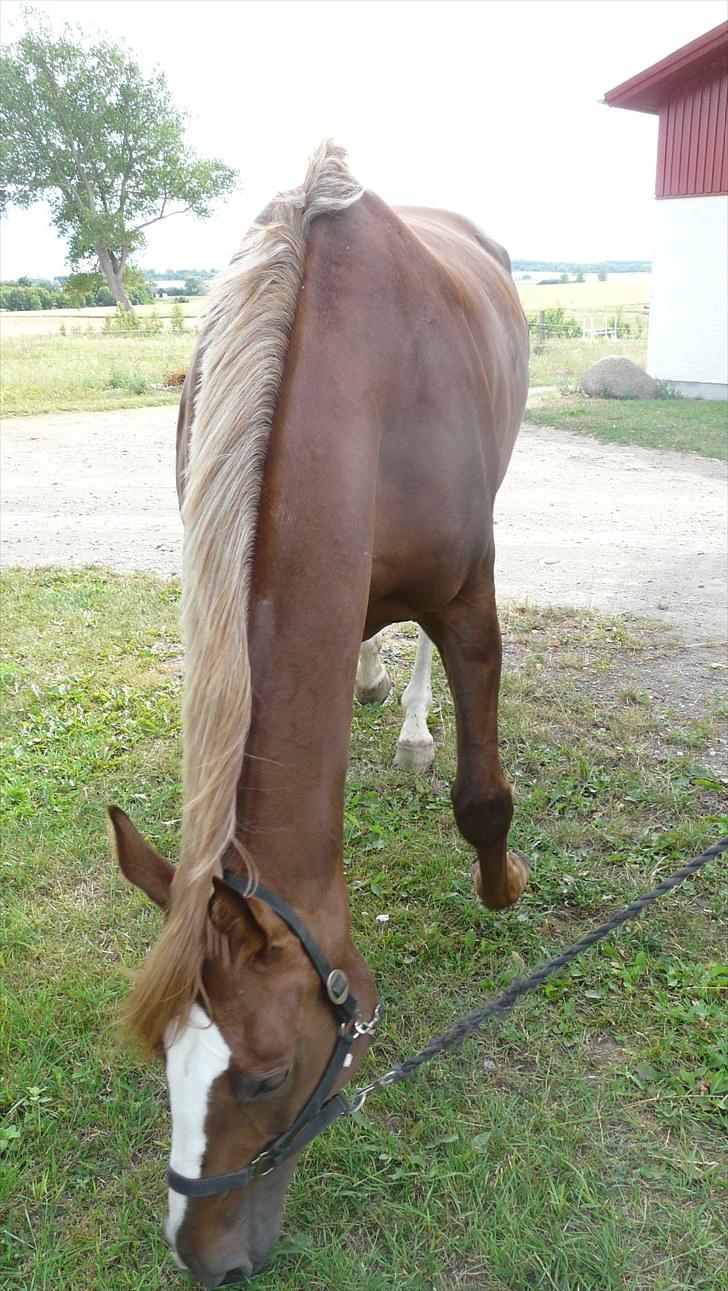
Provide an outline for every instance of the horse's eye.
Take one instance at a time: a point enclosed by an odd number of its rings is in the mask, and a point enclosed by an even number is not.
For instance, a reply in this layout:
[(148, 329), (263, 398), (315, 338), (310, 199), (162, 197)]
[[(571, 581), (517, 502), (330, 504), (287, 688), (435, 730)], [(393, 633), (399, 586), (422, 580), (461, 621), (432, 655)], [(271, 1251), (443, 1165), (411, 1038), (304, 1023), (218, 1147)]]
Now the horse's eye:
[(263, 1074), (264, 1075), (248, 1076), (237, 1073), (231, 1074), (231, 1082), (234, 1094), (247, 1101), (272, 1093), (280, 1088), (285, 1082), (290, 1072), (290, 1067)]

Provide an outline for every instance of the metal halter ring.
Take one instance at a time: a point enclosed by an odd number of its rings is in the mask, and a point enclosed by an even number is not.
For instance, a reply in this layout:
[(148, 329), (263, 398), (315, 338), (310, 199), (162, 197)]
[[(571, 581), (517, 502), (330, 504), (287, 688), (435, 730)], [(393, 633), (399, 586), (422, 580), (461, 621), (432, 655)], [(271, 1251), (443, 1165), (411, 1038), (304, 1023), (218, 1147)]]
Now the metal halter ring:
[(372, 1017), (368, 1022), (363, 1020), (358, 1013), (354, 1023), (354, 1032), (356, 1036), (372, 1036), (381, 1018), (382, 1010), (380, 1001), (377, 1001)]

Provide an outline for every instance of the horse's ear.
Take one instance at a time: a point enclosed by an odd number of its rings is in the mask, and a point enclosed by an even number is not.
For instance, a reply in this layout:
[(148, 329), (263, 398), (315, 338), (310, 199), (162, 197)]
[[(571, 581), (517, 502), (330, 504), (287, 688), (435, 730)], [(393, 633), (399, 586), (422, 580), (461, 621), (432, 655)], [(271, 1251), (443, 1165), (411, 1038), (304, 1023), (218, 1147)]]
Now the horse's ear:
[(252, 912), (249, 902), (217, 877), (213, 876), (214, 891), (208, 906), (208, 913), (213, 926), (221, 933), (244, 947), (248, 956), (258, 953), (268, 941), (266, 932)]
[(111, 836), (120, 868), (127, 879), (141, 890), (162, 909), (166, 909), (169, 899), (171, 883), (175, 872), (175, 868), (146, 841), (123, 810), (111, 804), (107, 809), (111, 827)]

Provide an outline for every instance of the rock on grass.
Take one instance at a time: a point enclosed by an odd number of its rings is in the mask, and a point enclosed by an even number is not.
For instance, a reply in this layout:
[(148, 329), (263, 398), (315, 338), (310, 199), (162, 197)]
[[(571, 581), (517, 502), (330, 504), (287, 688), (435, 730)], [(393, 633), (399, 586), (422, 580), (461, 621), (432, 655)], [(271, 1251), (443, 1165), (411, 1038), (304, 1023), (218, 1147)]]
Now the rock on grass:
[(630, 359), (615, 356), (602, 358), (585, 371), (581, 380), (581, 387), (585, 395), (608, 398), (635, 399), (648, 399), (657, 398), (659, 393), (658, 383)]

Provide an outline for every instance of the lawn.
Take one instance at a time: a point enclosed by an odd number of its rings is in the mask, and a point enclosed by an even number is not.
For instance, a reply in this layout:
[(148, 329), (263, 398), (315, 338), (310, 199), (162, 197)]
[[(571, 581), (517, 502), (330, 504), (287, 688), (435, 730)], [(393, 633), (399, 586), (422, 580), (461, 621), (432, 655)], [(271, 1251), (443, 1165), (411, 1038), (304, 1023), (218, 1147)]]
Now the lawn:
[[(720, 1206), (727, 1147), (718, 1135), (728, 1089), (723, 1010), (728, 894), (725, 872), (716, 864), (523, 1004), (513, 1016), (411, 1081), (371, 1099), (359, 1123), (341, 1122), (307, 1150), (290, 1191), (284, 1241), (256, 1286), (264, 1291), (710, 1291), (725, 1283), (727, 1251)], [(0, 1283), (19, 1291), (161, 1291), (190, 1285), (170, 1264), (161, 1235), (169, 1132), (161, 1071), (120, 1048), (112, 1025), (115, 1008), (158, 926), (158, 916), (115, 872), (105, 841), (104, 803), (118, 799), (159, 847), (174, 856), (178, 832), (180, 660), (177, 587), (148, 577), (40, 571), (9, 574), (5, 581), (3, 904), (5, 997), (0, 1196), (4, 1250)], [(357, 941), (375, 971), (387, 1012), (366, 1071), (381, 1071), (512, 978), (568, 943), (725, 833), (722, 787), (706, 767), (720, 716), (716, 702), (662, 712), (649, 700), (649, 679), (657, 662), (682, 667), (681, 649), (661, 629), (576, 613), (512, 608), (503, 615), (507, 664), (502, 703), (503, 757), (517, 794), (513, 844), (529, 854), (535, 867), (529, 893), (510, 913), (488, 913), (472, 898), (469, 851), (454, 829), (446, 782), (453, 770), (453, 719), (439, 664), (435, 671), (437, 771), (417, 780), (390, 767), (400, 719), (396, 706), (356, 710), (345, 815), (346, 863)], [(390, 636), (384, 654), (400, 694), (416, 646), (411, 628)]]
[(559, 428), (593, 436), (602, 441), (678, 451), (687, 451), (722, 460), (728, 459), (728, 407), (724, 402), (668, 398), (653, 400), (624, 400), (589, 398), (579, 394), (545, 397), (525, 415), (530, 424)]

